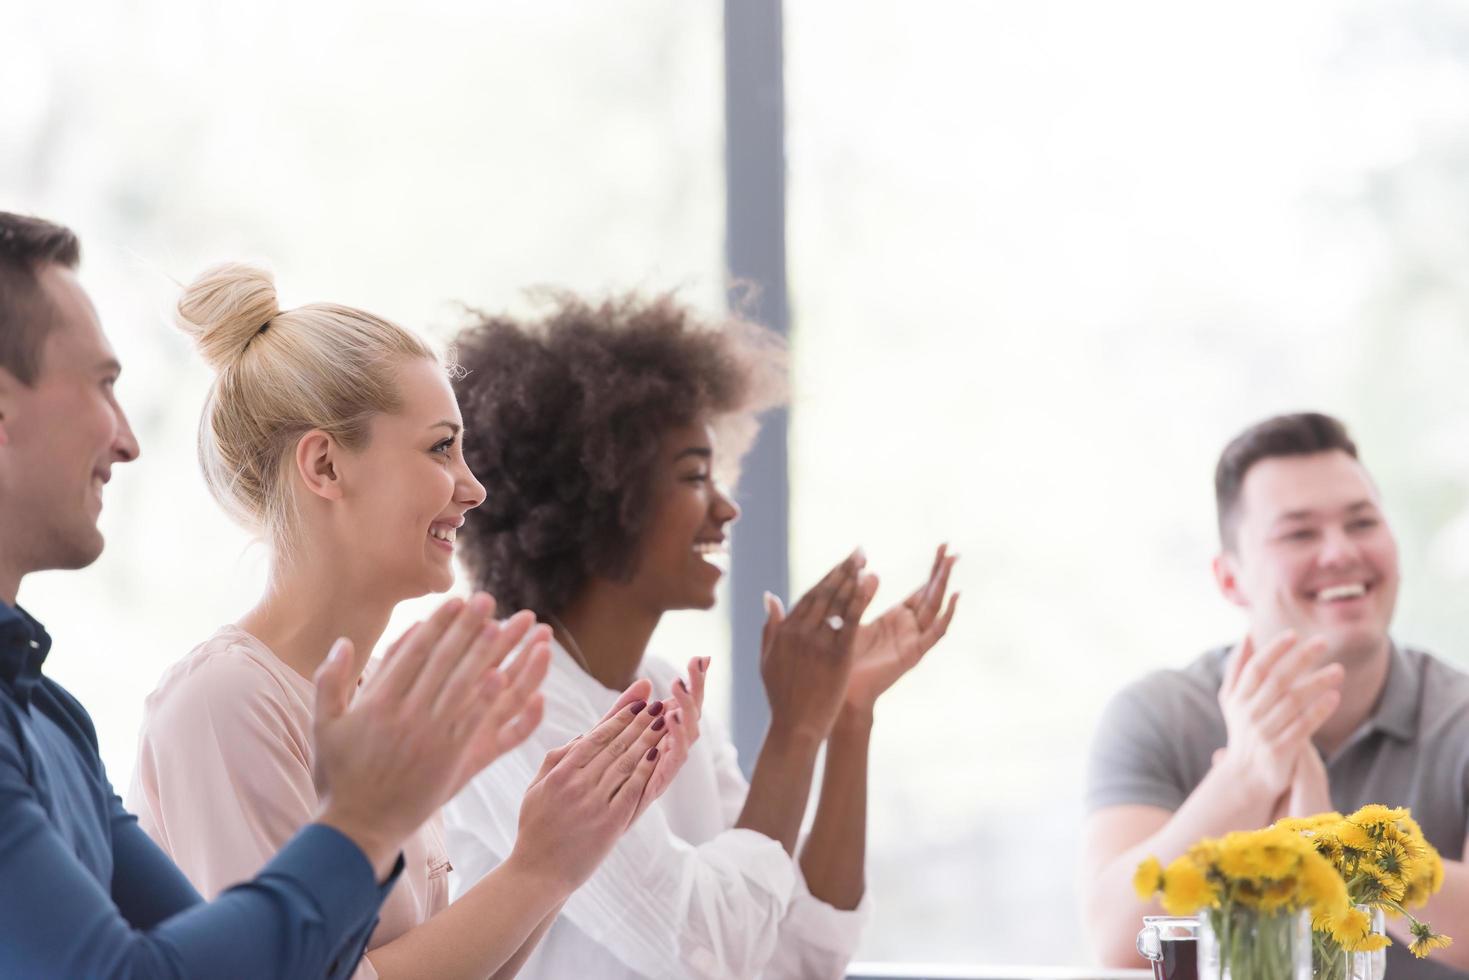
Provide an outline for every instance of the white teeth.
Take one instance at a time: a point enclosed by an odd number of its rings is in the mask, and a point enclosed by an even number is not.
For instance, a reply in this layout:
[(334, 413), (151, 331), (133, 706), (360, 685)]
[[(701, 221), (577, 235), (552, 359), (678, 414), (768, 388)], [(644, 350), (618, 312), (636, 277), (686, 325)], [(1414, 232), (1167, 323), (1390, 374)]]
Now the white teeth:
[(451, 543), (455, 542), (457, 535), (457, 529), (453, 528), (449, 528), (431, 527), (429, 532), (432, 537)]
[(1326, 602), (1336, 601), (1344, 599), (1362, 597), (1366, 592), (1366, 586), (1361, 583), (1354, 583), (1323, 589), (1318, 594), (1318, 600)]
[(727, 548), (724, 543), (700, 542), (693, 545), (693, 550), (697, 553), (703, 555), (723, 555), (727, 553)]

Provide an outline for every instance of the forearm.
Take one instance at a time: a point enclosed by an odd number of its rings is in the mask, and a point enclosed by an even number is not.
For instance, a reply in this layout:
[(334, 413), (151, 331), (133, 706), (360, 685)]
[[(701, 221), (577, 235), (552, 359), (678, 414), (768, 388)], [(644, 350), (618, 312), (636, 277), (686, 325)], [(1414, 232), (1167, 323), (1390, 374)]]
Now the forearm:
[[(1464, 923), (1469, 923), (1469, 863), (1444, 861), (1443, 887), (1423, 908), (1410, 910), (1420, 920), (1434, 927), (1435, 931), (1451, 936), (1455, 942), (1446, 949), (1434, 951), (1430, 956), (1433, 961), (1456, 969), (1469, 971), (1469, 935), (1464, 934)], [(1407, 947), (1412, 941), (1408, 919), (1390, 917), (1386, 919), (1388, 931), (1396, 941)]]
[(828, 740), (822, 786), (813, 825), (800, 856), (801, 868), (811, 895), (838, 909), (851, 910), (858, 906), (865, 890), (865, 850), (869, 745), (872, 725), (872, 713), (843, 710)]
[(1216, 837), (1231, 831), (1260, 828), (1268, 824), (1277, 801), (1267, 792), (1256, 791), (1244, 775), (1226, 765), (1215, 766), (1178, 809), (1157, 830), (1121, 850), (1102, 851), (1093, 840), (1088, 842), (1090, 880), (1084, 883), (1087, 918), (1093, 931), (1093, 946), (1102, 962), (1117, 967), (1138, 965), (1134, 942), (1141, 915), (1161, 913), (1156, 903), (1145, 903), (1137, 898), (1132, 883), (1138, 865), (1148, 857), (1156, 857), (1165, 866), (1203, 838)]
[(819, 740), (809, 735), (789, 730), (773, 724), (763, 744), (753, 772), (746, 800), (735, 826), (756, 831), (782, 844), (788, 854), (793, 854), (810, 792)]
[[(513, 855), (485, 876), (470, 890), (438, 914), (393, 941), (370, 952), (367, 958), (384, 980), (404, 978), (483, 978), (489, 976), (513, 976), (535, 945), (530, 941), (544, 931), (570, 892), (562, 883), (522, 866)], [(497, 973), (513, 965), (511, 972)]]
[(558, 903), (535, 928), (512, 957), (492, 975), (491, 980), (512, 980), (519, 972), (532, 953), (542, 940), (560, 912), (563, 903)]

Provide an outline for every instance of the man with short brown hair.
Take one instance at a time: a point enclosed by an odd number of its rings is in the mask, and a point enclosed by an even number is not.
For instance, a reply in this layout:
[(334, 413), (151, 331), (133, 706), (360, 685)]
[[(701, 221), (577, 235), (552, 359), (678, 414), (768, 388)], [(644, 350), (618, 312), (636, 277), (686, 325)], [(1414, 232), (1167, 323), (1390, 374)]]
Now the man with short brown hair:
[[(15, 603), (24, 577), (39, 570), (81, 568), (99, 557), (104, 543), (96, 522), (113, 466), (138, 458), (138, 444), (113, 391), (121, 368), (74, 273), (79, 253), (74, 234), (47, 221), (0, 212), (0, 976), (33, 978), (344, 977), (354, 972), (383, 900), (403, 867), (398, 846), (486, 762), (487, 698), (456, 699), (447, 709), (439, 695), (452, 681), (454, 665), (491, 670), (490, 645), (472, 642), (485, 631), (492, 606), (485, 597), (448, 603), (401, 642), (391, 662), (358, 690), (348, 645), (340, 641), (316, 676), (315, 757), (322, 809), (251, 881), (235, 886), (208, 905), (123, 808), (103, 769), (91, 720), (81, 705), (42, 671), (52, 643), (44, 627)], [(410, 695), (440, 705), (430, 723), (406, 706)]]
[[(1429, 654), (1394, 644), (1388, 633), (1399, 585), (1398, 553), (1375, 485), (1357, 457), (1357, 449), (1341, 422), (1315, 412), (1270, 418), (1239, 435), (1224, 449), (1214, 476), (1221, 549), (1212, 566), (1220, 592), (1248, 615), (1249, 630), (1240, 644), (1211, 651), (1181, 670), (1160, 670), (1125, 688), (1108, 704), (1093, 745), (1088, 779), (1083, 888), (1085, 914), (1100, 958), (1114, 965), (1138, 965), (1132, 942), (1147, 908), (1132, 894), (1131, 877), (1139, 862), (1151, 854), (1166, 863), (1199, 839), (1267, 825), (1280, 816), (1355, 809), (1367, 803), (1408, 806), (1445, 859), (1445, 885), (1421, 916), (1449, 934), (1469, 920), (1469, 867), (1463, 863), (1469, 831), (1469, 676)], [(1390, 921), (1389, 975), (1406, 980), (1465, 980), (1469, 972), (1469, 942), (1422, 961), (1407, 955), (1408, 938), (1398, 921)]]

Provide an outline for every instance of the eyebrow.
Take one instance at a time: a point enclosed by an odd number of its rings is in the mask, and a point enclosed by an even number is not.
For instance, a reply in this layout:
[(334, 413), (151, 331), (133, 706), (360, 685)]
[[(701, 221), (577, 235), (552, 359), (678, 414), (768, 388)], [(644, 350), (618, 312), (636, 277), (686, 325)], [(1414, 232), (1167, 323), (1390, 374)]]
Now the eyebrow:
[(708, 460), (712, 459), (712, 450), (707, 447), (689, 447), (681, 451), (674, 457), (674, 461), (677, 462), (687, 457), (693, 456)]
[[(1284, 523), (1311, 519), (1318, 516), (1318, 512), (1310, 509), (1291, 511), (1281, 515), (1276, 519), (1276, 523)], [(1360, 500), (1349, 505), (1344, 509), (1346, 513), (1351, 514), (1367, 510), (1376, 510), (1375, 504), (1369, 500)]]
[(450, 430), (451, 434), (456, 436), (464, 429), (461, 425), (450, 420), (441, 420), (427, 427), (431, 429), (440, 428), (446, 428)]

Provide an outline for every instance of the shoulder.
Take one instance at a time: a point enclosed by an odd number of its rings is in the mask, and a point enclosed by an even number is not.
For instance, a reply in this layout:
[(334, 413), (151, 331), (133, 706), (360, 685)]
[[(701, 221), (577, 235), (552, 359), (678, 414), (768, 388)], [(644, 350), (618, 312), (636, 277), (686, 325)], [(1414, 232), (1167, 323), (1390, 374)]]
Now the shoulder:
[(146, 700), (144, 727), (145, 738), (176, 726), (245, 727), (263, 724), (275, 728), (283, 724), (309, 722), (310, 707), (301, 689), (310, 682), (295, 683), (283, 673), (288, 670), (248, 636), (236, 630), (224, 629), (213, 635), (166, 671), (158, 686)]
[(1228, 648), (1217, 648), (1207, 652), (1184, 667), (1154, 670), (1126, 685), (1113, 695), (1103, 713), (1103, 725), (1125, 726), (1142, 722), (1167, 723), (1170, 728), (1199, 716), (1208, 717), (1219, 712), (1217, 700)]
[(1403, 647), (1400, 651), (1416, 669), (1419, 677), (1420, 707), (1422, 714), (1419, 724), (1420, 729), (1437, 737), (1450, 732), (1463, 733), (1466, 737), (1464, 744), (1469, 745), (1469, 672), (1433, 654), (1419, 648)]

